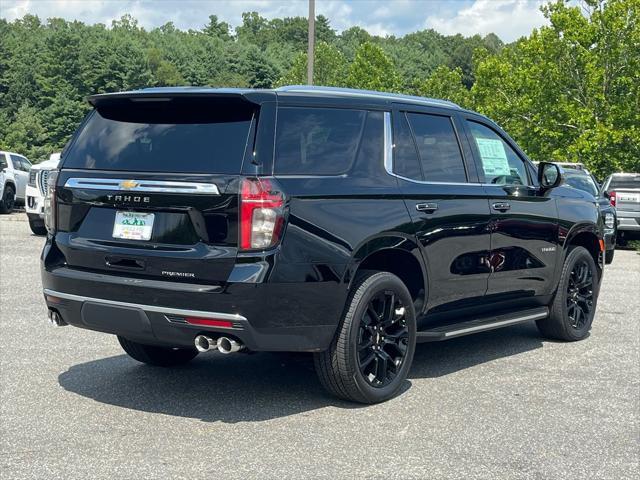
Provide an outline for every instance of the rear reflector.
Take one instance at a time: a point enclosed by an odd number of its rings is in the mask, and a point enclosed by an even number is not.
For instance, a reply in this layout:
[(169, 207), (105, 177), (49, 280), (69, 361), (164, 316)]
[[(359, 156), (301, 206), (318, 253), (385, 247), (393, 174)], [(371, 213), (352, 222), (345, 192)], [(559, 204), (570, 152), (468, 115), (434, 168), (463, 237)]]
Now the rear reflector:
[(196, 317), (186, 317), (185, 320), (188, 324), (210, 326), (217, 327), (232, 328), (234, 324), (230, 321), (226, 320), (213, 319)]

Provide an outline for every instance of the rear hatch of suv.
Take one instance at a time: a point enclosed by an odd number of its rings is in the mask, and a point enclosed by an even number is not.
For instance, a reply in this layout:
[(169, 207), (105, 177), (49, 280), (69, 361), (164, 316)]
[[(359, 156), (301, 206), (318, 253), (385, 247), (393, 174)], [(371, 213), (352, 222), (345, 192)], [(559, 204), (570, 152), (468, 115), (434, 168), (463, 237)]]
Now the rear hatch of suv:
[(216, 284), (226, 280), (235, 263), (238, 247), (238, 191), (243, 162), (252, 153), (259, 105), (238, 94), (200, 95), (116, 95), (93, 96), (94, 110), (84, 122), (64, 156), (56, 191), (57, 229), (54, 241), (67, 268), (152, 279)]
[(618, 176), (614, 175), (609, 184), (607, 190), (618, 211), (635, 212), (640, 212), (640, 174), (628, 174)]

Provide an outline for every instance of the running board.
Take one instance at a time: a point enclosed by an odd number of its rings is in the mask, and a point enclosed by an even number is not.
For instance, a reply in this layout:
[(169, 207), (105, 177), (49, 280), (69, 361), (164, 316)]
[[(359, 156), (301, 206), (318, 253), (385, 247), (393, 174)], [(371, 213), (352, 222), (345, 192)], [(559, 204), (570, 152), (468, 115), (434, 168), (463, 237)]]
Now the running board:
[(481, 318), (445, 326), (438, 327), (417, 332), (417, 342), (427, 342), (440, 341), (480, 332), (486, 331), (531, 321), (543, 319), (548, 316), (549, 312), (548, 307), (540, 307), (513, 313)]

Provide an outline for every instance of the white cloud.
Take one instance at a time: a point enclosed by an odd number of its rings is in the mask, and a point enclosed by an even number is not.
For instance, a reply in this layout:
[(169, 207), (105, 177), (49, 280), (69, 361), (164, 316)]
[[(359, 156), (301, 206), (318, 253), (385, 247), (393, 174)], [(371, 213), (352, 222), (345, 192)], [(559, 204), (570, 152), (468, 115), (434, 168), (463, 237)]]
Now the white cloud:
[(475, 0), (473, 4), (458, 11), (453, 17), (431, 16), (427, 17), (425, 27), (434, 29), (444, 34), (455, 34), (460, 33), (467, 36), (475, 34), (485, 35), (492, 32), (496, 34), (505, 41), (509, 42), (530, 34), (533, 29), (545, 25), (547, 21), (540, 10), (540, 6), (545, 2), (538, 0)]
[[(329, 17), (332, 27), (340, 31), (356, 25), (361, 27), (376, 35), (401, 35), (425, 28), (432, 28), (442, 33), (451, 34), (461, 33), (465, 35), (496, 33), (507, 42), (530, 33), (531, 29), (544, 24), (545, 20), (539, 10), (542, 0), (357, 0), (317, 0), (316, 13)], [(153, 28), (170, 21), (182, 29), (200, 29), (207, 23), (209, 15), (213, 14), (235, 27), (242, 23), (241, 13), (254, 10), (268, 19), (289, 16), (306, 16), (308, 11), (308, 0), (0, 0), (0, 16), (11, 21), (28, 13), (35, 14), (42, 18), (59, 17), (91, 23), (103, 23), (107, 25), (127, 13), (135, 17), (144, 28)]]

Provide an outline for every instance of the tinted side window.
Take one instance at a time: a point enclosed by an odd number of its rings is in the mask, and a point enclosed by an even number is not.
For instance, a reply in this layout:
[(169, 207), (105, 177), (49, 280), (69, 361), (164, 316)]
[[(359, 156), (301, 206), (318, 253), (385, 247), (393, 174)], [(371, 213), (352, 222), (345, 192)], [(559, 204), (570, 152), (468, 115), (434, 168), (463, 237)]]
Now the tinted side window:
[(354, 174), (361, 174), (365, 176), (370, 177), (377, 174), (383, 166), (384, 156), (384, 119), (383, 112), (375, 111), (368, 111), (366, 120), (356, 159), (357, 171), (353, 171)]
[(29, 162), (23, 157), (17, 157), (18, 162), (17, 167), (21, 170), (27, 172), (30, 170), (31, 166), (30, 162)]
[(401, 112), (398, 117), (396, 124), (394, 143), (394, 160), (393, 158), (394, 173), (406, 178), (420, 181), (424, 180), (420, 166), (417, 151), (405, 113)]
[(21, 158), (15, 155), (10, 155), (12, 164), (14, 169), (17, 170), (23, 170), (21, 159)]
[(351, 169), (356, 156), (365, 124), (366, 111), (358, 110), (323, 108), (284, 107), (279, 109), (276, 130), (276, 157), (275, 174), (342, 175)]
[(466, 182), (466, 174), (463, 159), (452, 122), (450, 117), (415, 113), (408, 113), (407, 116), (413, 132), (421, 163), (423, 174), (426, 181), (441, 182)]
[(469, 126), (479, 154), (486, 183), (502, 185), (508, 184), (521, 185), (529, 185), (529, 183), (524, 162), (519, 156), (498, 134), (488, 127), (473, 121), (468, 121)]

